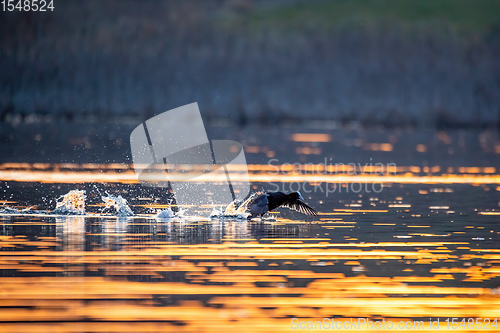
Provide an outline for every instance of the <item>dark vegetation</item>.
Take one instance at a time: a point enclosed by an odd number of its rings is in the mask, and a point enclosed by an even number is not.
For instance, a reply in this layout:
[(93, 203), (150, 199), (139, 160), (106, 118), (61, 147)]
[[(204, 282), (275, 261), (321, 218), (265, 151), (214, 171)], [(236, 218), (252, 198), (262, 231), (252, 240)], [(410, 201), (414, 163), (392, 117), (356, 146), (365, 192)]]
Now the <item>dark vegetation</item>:
[(56, 0), (54, 13), (0, 13), (0, 120), (13, 122), (37, 120), (98, 121), (138, 121), (178, 106), (197, 101), (207, 121), (225, 120), (241, 125), (252, 123), (300, 122), (304, 119), (333, 120), (343, 124), (357, 122), (367, 126), (381, 124), (387, 127), (413, 126), (450, 127), (500, 127), (500, 0), (411, 0), (263, 1), (140, 1)]

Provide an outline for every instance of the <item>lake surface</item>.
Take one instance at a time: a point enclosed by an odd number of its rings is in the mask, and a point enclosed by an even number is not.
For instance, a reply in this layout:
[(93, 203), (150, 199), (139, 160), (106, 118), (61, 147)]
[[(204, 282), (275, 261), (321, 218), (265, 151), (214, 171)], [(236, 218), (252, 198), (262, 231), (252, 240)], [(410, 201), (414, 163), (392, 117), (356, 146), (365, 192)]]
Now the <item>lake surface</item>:
[[(206, 213), (213, 209), (208, 201), (187, 209), (182, 217), (157, 218), (158, 211), (167, 208), (172, 196), (161, 189), (148, 188), (138, 184), (130, 164), (126, 139), (129, 128), (109, 129), (94, 136), (65, 129), (58, 142), (46, 129), (10, 129), (11, 147), (2, 146), (3, 163), (0, 167), (0, 197), (4, 209), (0, 215), (0, 331), (111, 332), (294, 331), (293, 318), (303, 321), (331, 318), (341, 322), (359, 318), (397, 323), (422, 320), (426, 328), (439, 317), (441, 330), (446, 328), (445, 318), (490, 318), (492, 331), (494, 318), (500, 317), (500, 158), (500, 143), (497, 132), (392, 131), (328, 128), (247, 128), (237, 132), (221, 126), (207, 129), (213, 138), (229, 138), (242, 142), (245, 146), (252, 191), (300, 190), (308, 203), (320, 213), (317, 217), (305, 216), (297, 212), (281, 209), (262, 220), (208, 218)], [(85, 190), (85, 216), (53, 214), (57, 198), (75, 189)], [(120, 195), (127, 200), (134, 216), (117, 216), (113, 208), (106, 208), (102, 196)], [(111, 132), (118, 133), (106, 142), (114, 145), (106, 159), (101, 159), (98, 142)], [(24, 130), (32, 138), (16, 141)], [(456, 331), (468, 331), (470, 327), (458, 326)]]

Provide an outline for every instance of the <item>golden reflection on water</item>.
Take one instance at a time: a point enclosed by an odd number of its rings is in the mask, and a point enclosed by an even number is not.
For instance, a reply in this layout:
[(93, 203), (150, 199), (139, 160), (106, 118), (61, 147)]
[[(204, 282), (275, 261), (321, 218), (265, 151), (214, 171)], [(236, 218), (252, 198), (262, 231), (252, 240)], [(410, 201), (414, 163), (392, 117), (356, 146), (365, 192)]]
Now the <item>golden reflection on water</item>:
[[(298, 317), (302, 320), (321, 320), (325, 317), (347, 320), (361, 317), (396, 321), (423, 320), (428, 331), (430, 318), (500, 318), (500, 250), (491, 242), (479, 243), (473, 241), (477, 231), (497, 234), (498, 209), (476, 209), (471, 220), (444, 230), (424, 214), (431, 213), (440, 218), (461, 215), (460, 207), (437, 201), (420, 206), (408, 202), (398, 195), (390, 199), (370, 197), (366, 206), (354, 200), (321, 212), (314, 221), (287, 219), (273, 213), (274, 221), (248, 221), (196, 219), (156, 219), (150, 214), (125, 219), (90, 213), (84, 216), (0, 215), (0, 272), (0, 331), (17, 332), (248, 332), (291, 331), (291, 318)], [(444, 171), (435, 167), (396, 167), (390, 175), (377, 175), (367, 168), (362, 175), (349, 174), (349, 167), (343, 165), (341, 174), (313, 174), (320, 165), (303, 166), (311, 173), (297, 174), (290, 164), (277, 174), (267, 165), (248, 165), (251, 181), (320, 182), (354, 181), (408, 184), (500, 184), (495, 168), (469, 168)], [(91, 181), (109, 183), (136, 183), (135, 174), (129, 165), (63, 164), (5, 164), (0, 165), (0, 180), (35, 182), (83, 183)], [(426, 189), (417, 189), (415, 195), (451, 195), (457, 187), (429, 185)], [(151, 198), (138, 198), (133, 208), (166, 209), (168, 204), (149, 202)], [(295, 136), (297, 142), (319, 141), (320, 137)], [(355, 228), (364, 229), (366, 234), (346, 233)], [(397, 211), (413, 219), (403, 221)], [(380, 241), (380, 235), (387, 235), (391, 241)], [(18, 204), (13, 200), (3, 200), (6, 205)], [(86, 207), (102, 208), (102, 204), (96, 203)], [(329, 236), (342, 234), (335, 242)], [(210, 205), (201, 205), (199, 209), (210, 209)], [(459, 326), (456, 331), (471, 331)], [(369, 239), (370, 232), (379, 235)]]
[[(227, 165), (226, 167), (233, 181), (248, 181), (246, 175), (242, 172), (248, 169), (250, 182), (282, 182), (337, 183), (359, 182), (364, 183), (409, 183), (420, 184), (424, 183), (435, 184), (500, 184), (500, 174), (496, 174), (496, 167), (459, 167), (454, 174), (452, 169), (443, 174), (439, 167), (396, 166), (392, 165), (384, 166), (359, 166), (359, 169), (351, 165), (297, 164), (277, 165), (259, 164), (250, 165)], [(132, 164), (52, 164), (2, 163), (0, 167), (0, 181), (12, 181), (54, 183), (88, 183), (92, 182), (134, 184), (138, 183)], [(203, 182), (226, 182), (226, 174), (209, 173), (209, 175), (194, 177), (198, 174), (194, 171), (193, 178), (188, 181)], [(188, 172), (179, 173), (169, 172), (169, 180), (185, 179)]]
[[(325, 237), (254, 237), (249, 230), (249, 221), (224, 221), (223, 229), (220, 221), (177, 222), (151, 219), (107, 219), (78, 216), (61, 216), (46, 220), (27, 218), (4, 224), (18, 225), (30, 221), (30, 226), (55, 224), (55, 236), (28, 237), (23, 235), (0, 235), (0, 266), (3, 274), (0, 280), (0, 329), (4, 331), (117, 332), (162, 331), (240, 331), (248, 332), (291, 331), (290, 318), (297, 317), (306, 320), (329, 318), (382, 318), (393, 320), (423, 319), (428, 328), (430, 318), (447, 317), (493, 318), (500, 317), (500, 288), (484, 288), (476, 283), (500, 277), (500, 249), (470, 248), (469, 242), (437, 241), (358, 242), (336, 243)], [(152, 234), (175, 234), (179, 237), (198, 225), (210, 226), (211, 238), (204, 243), (181, 244), (176, 239), (152, 240)], [(129, 226), (147, 226), (149, 231), (129, 233)], [(301, 221), (278, 219), (276, 224), (291, 225)], [(450, 287), (446, 281), (460, 281), (461, 287)], [(463, 266), (452, 266), (449, 262), (468, 262)], [(90, 252), (85, 246), (89, 242), (96, 242)], [(383, 272), (385, 267), (393, 267), (389, 274)], [(385, 210), (374, 210), (373, 214), (384, 214)], [(86, 222), (98, 229), (85, 228)], [(349, 213), (365, 212), (361, 209)]]

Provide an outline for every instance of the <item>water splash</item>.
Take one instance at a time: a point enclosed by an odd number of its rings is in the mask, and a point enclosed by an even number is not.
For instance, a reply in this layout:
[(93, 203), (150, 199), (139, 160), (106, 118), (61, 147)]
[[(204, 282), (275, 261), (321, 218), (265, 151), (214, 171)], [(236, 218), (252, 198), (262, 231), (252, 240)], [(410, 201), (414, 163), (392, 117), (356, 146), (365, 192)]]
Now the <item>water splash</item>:
[(170, 207), (169, 208), (162, 210), (157, 213), (155, 217), (160, 218), (180, 218), (185, 217), (185, 214), (186, 210), (180, 207), (178, 211), (174, 213)]
[(233, 216), (237, 215), (237, 209), (241, 206), (242, 202), (241, 200), (236, 199), (228, 205), (224, 211), (223, 215), (226, 216)]
[(58, 199), (57, 198), (56, 207), (53, 212), (54, 214), (69, 215), (85, 215), (85, 202), (86, 196), (84, 190), (72, 190)]
[(223, 217), (222, 207), (220, 208), (214, 207), (210, 215), (210, 218), (214, 218)]
[[(0, 206), (0, 214), (11, 215), (32, 215), (37, 214), (48, 215), (52, 214), (57, 215), (86, 215), (86, 207), (85, 202), (87, 198), (85, 190), (72, 190), (56, 199), (56, 206), (53, 211), (39, 210), (33, 209), (36, 207), (31, 207), (23, 209), (18, 209), (4, 205)], [(248, 206), (251, 202), (259, 193), (254, 193), (244, 201), (240, 200), (235, 200), (225, 207), (221, 206), (212, 210), (210, 218), (246, 219), (249, 215), (248, 211)], [(128, 205), (128, 201), (120, 195), (116, 196), (107, 193), (101, 197), (105, 205), (103, 211), (109, 209), (113, 211), (114, 215), (120, 217), (134, 216), (135, 214)], [(167, 209), (159, 210), (154, 215), (149, 217), (165, 219), (174, 218), (190, 218), (186, 214), (186, 210), (180, 207), (176, 212), (169, 207)]]
[(186, 209), (185, 209), (181, 207), (179, 207), (179, 209), (177, 213), (176, 212), (176, 217), (186, 217), (185, 212), (186, 214)]
[(127, 201), (127, 200), (120, 195), (117, 197), (112, 195), (105, 196), (101, 197), (105, 204), (105, 205), (104, 209), (111, 208), (115, 210), (117, 216), (133, 216), (134, 214), (130, 207), (128, 206)]
[(32, 208), (34, 207), (30, 207), (23, 209), (17, 212), (20, 214), (34, 214), (32, 215), (39, 214), (50, 214), (50, 212), (45, 210), (37, 210)]
[(162, 210), (157, 213), (156, 216), (158, 218), (172, 218), (176, 215), (175, 214), (170, 207), (166, 209)]
[(0, 214), (19, 214), (20, 212), (19, 210), (12, 208), (8, 206), (4, 206), (1, 210), (0, 208)]
[(229, 218), (246, 219), (251, 215), (247, 212), (248, 206), (259, 193), (254, 193), (248, 198), (244, 201), (237, 199), (230, 203), (224, 210), (223, 212), (221, 208), (215, 207), (210, 215), (211, 218)]

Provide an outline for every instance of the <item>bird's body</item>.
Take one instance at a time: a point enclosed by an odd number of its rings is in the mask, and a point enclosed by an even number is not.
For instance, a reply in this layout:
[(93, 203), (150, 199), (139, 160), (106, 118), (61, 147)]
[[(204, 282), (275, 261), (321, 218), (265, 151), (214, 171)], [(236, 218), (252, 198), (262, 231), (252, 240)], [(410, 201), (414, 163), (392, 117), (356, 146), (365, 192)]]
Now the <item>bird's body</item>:
[(262, 216), (268, 212), (273, 210), (281, 206), (289, 208), (298, 211), (307, 215), (317, 216), (317, 212), (303, 201), (304, 200), (300, 193), (301, 192), (293, 192), (289, 194), (286, 194), (282, 192), (270, 192), (258, 196), (249, 203), (248, 208), (249, 213), (251, 218), (258, 216)]

